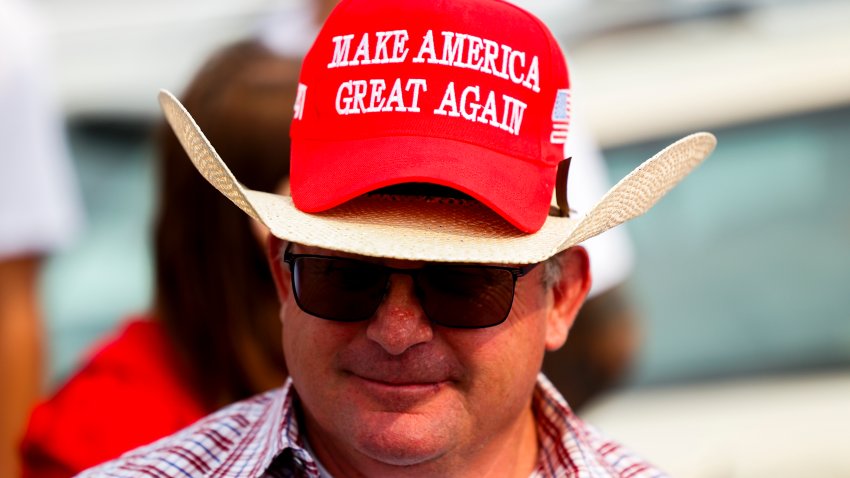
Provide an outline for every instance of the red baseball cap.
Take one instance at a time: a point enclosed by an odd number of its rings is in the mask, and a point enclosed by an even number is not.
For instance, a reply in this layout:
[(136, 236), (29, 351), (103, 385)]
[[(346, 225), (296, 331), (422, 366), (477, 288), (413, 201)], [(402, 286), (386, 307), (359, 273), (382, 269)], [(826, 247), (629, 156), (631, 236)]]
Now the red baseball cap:
[(563, 147), (569, 124), (569, 79), (563, 53), (547, 27), (537, 18), (514, 5), (498, 0), (345, 0), (338, 5), (324, 25), (303, 63), (292, 126), (291, 193), (296, 208), (309, 213), (322, 212), (370, 191), (400, 183), (425, 182), (454, 188), (480, 201), (523, 232), (533, 233), (541, 228), (549, 211), (558, 164), (564, 159)]

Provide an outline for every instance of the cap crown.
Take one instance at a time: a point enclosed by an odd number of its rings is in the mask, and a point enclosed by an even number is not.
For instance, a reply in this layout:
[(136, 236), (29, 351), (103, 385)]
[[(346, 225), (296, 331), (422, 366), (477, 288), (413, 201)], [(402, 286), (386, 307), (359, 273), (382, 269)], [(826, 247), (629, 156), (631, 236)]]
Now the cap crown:
[[(304, 61), (292, 129), (293, 149), (292, 164), (293, 198), (297, 206), (308, 201), (299, 199), (301, 176), (322, 174), (322, 157), (299, 154), (299, 144), (309, 142), (347, 142), (380, 138), (420, 138), (426, 150), (429, 140), (453, 141), (477, 147), (482, 151), (468, 158), (486, 168), (489, 152), (540, 166), (539, 177), (521, 177), (536, 184), (489, 184), (485, 181), (459, 188), (486, 202), (496, 188), (534, 189), (533, 196), (551, 197), (555, 167), (562, 159), (569, 121), (569, 80), (563, 54), (548, 29), (536, 17), (511, 4), (496, 0), (409, 1), (371, 0), (343, 1), (332, 13)], [(414, 154), (411, 160), (424, 163), (420, 180), (429, 181), (429, 168), (439, 167), (445, 157)], [(406, 162), (400, 170), (399, 183), (411, 178), (410, 164)], [(535, 213), (542, 221), (546, 214), (548, 201), (542, 201)], [(383, 171), (378, 187), (391, 183), (392, 171)], [(398, 161), (386, 160), (385, 168), (394, 168)], [(307, 210), (321, 209), (310, 205)]]

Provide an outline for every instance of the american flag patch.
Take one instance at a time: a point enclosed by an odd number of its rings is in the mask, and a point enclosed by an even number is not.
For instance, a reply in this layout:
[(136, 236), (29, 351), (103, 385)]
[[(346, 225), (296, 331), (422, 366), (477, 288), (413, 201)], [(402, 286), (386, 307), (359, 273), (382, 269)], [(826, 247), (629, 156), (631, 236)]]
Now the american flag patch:
[(550, 141), (554, 144), (566, 144), (570, 115), (570, 91), (567, 89), (559, 89), (556, 93), (555, 103), (552, 114), (553, 130), (550, 136)]

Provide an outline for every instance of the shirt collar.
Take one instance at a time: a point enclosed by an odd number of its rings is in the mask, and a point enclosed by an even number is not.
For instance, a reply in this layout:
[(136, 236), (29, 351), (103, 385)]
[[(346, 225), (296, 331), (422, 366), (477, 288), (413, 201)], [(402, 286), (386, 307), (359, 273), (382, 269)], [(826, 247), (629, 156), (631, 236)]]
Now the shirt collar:
[(257, 421), (260, 425), (257, 434), (258, 440), (266, 441), (264, 446), (260, 447), (263, 451), (259, 458), (262, 463), (262, 469), (268, 469), (276, 459), (289, 455), (289, 459), (293, 460), (295, 466), (305, 470), (309, 476), (318, 476), (318, 469), (314, 459), (305, 447), (305, 437), (300, 431), (300, 421), (298, 415), (298, 410), (295, 404), (298, 398), (292, 383), (292, 379), (288, 378), (280, 391), (273, 395), (273, 401), (265, 412), (266, 416)]

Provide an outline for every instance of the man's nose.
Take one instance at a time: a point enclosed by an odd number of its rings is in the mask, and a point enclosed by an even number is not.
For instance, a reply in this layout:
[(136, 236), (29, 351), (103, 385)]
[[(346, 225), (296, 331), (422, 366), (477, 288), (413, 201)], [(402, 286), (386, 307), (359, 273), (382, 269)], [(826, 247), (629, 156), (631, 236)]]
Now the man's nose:
[(393, 355), (400, 355), (412, 346), (429, 341), (433, 338), (433, 329), (423, 310), (414, 290), (413, 277), (401, 274), (394, 274), (390, 279), (389, 290), (384, 300), (367, 326), (367, 337), (377, 343), (389, 353)]

